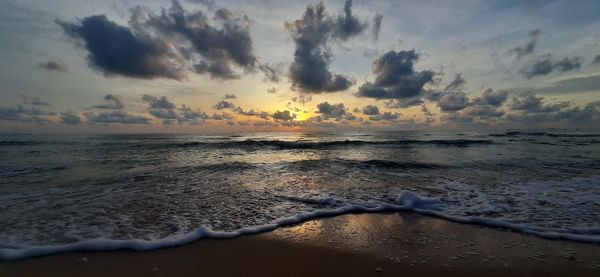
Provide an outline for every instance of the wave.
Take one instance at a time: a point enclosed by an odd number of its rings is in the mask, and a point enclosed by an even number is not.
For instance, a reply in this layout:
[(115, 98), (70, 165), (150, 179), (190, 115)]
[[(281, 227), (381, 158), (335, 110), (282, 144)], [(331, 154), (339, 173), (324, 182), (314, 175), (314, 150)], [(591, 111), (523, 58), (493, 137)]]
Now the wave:
[(271, 140), (250, 140), (238, 141), (216, 142), (195, 142), (177, 143), (159, 146), (160, 147), (204, 147), (227, 148), (265, 148), (288, 149), (324, 149), (329, 148), (344, 147), (377, 145), (388, 146), (429, 145), (453, 147), (467, 147), (473, 145), (494, 144), (492, 140), (457, 139), (453, 140), (405, 140), (383, 141), (346, 140), (340, 141), (325, 141), (321, 142), (309, 141), (293, 141)]
[(596, 133), (559, 133), (537, 132), (532, 132), (512, 131), (502, 133), (497, 133), (489, 134), (489, 136), (496, 137), (501, 137), (524, 136), (541, 136), (561, 138), (591, 138), (600, 137), (600, 134)]
[(325, 208), (288, 217), (278, 219), (271, 223), (252, 227), (246, 227), (233, 231), (215, 231), (205, 227), (201, 227), (189, 233), (169, 236), (158, 240), (150, 241), (136, 239), (132, 240), (94, 239), (70, 244), (51, 246), (38, 246), (22, 248), (0, 244), (0, 260), (12, 260), (72, 251), (97, 251), (120, 250), (126, 249), (140, 251), (144, 251), (177, 246), (190, 243), (203, 238), (215, 238), (224, 239), (274, 230), (280, 227), (292, 225), (315, 219), (353, 213), (376, 213), (400, 211), (408, 211), (441, 218), (461, 223), (481, 225), (509, 229), (532, 235), (554, 239), (562, 239), (586, 242), (600, 243), (600, 228), (561, 229), (537, 227), (480, 217), (458, 216), (449, 215), (438, 211), (438, 207), (445, 205), (444, 201), (440, 198), (425, 197), (411, 191), (404, 191), (391, 202), (377, 201), (370, 201), (366, 204), (346, 202), (330, 198), (299, 198), (295, 200), (307, 203), (318, 204), (325, 206), (338, 206), (334, 208)]
[(351, 168), (368, 169), (414, 169), (418, 170), (447, 168), (449, 166), (434, 163), (416, 162), (398, 162), (387, 160), (374, 159), (368, 160), (331, 159), (316, 159), (312, 160), (303, 160), (284, 163), (289, 167), (294, 167), (295, 170), (312, 170), (316, 168), (320, 168), (329, 167), (333, 164)]
[(43, 144), (46, 142), (42, 141), (38, 141), (22, 140), (3, 140), (1, 141), (0, 142), (0, 146), (26, 146)]

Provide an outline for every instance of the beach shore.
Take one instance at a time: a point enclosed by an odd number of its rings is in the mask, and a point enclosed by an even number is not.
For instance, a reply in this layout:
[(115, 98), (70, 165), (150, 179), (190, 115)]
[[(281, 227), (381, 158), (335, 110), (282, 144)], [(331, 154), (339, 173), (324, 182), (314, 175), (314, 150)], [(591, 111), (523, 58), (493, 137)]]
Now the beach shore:
[(361, 276), (413, 276), (427, 274), (471, 275), (484, 273), (489, 276), (600, 276), (600, 245), (560, 240), (550, 240), (505, 230), (456, 223), (441, 219), (404, 212), (385, 214), (354, 214), (315, 220), (261, 234), (245, 236), (232, 239), (204, 239), (183, 246), (144, 252), (128, 251), (86, 252), (74, 252), (14, 261), (0, 261), (0, 276), (269, 276), (330, 276), (334, 275)]

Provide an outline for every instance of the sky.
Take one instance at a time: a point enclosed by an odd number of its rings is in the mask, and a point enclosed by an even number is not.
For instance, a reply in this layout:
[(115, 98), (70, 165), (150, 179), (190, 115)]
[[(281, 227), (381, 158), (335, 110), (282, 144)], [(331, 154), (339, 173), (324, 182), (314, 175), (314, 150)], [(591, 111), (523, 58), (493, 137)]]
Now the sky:
[(461, 1), (389, 1), (357, 0), (353, 1), (195, 0), (156, 1), (101, 0), (0, 1), (0, 132), (90, 133), (103, 132), (168, 132), (203, 133), (254, 131), (357, 130), (395, 130), (593, 128), (600, 125), (600, 3), (593, 0), (547, 1)]

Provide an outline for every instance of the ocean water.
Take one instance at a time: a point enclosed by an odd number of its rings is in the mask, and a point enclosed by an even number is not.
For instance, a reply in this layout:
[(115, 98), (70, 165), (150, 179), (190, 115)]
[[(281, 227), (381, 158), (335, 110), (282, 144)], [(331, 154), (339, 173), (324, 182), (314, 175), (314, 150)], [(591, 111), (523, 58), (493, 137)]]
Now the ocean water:
[(353, 212), (377, 212), (408, 210), (462, 222), (504, 227), (535, 235), (600, 243), (600, 132), (526, 132), (444, 132), (258, 133), (207, 136), (195, 135), (110, 135), (74, 136), (0, 135), (0, 259), (11, 259), (71, 250), (131, 248), (141, 250), (177, 245), (204, 237), (229, 237), (268, 230), (317, 217)]

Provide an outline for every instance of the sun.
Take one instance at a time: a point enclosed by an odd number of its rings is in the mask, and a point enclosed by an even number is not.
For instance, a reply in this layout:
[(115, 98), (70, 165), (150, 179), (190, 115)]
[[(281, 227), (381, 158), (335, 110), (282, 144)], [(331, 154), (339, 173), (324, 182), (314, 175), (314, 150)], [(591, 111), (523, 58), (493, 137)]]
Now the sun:
[(306, 112), (302, 111), (295, 113), (295, 117), (294, 120), (297, 121), (304, 121), (310, 118), (310, 114)]

